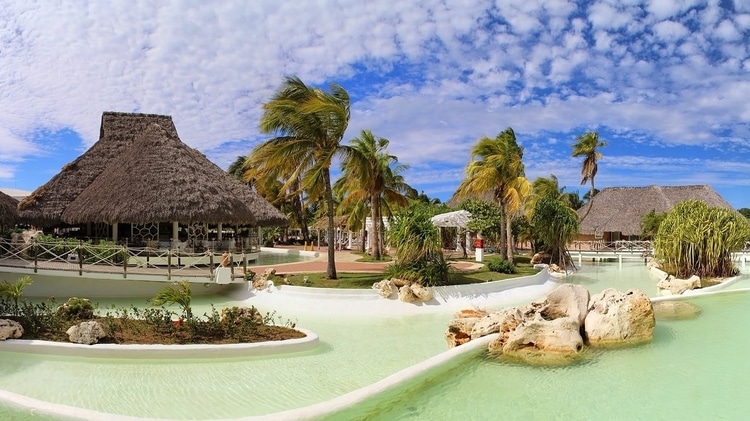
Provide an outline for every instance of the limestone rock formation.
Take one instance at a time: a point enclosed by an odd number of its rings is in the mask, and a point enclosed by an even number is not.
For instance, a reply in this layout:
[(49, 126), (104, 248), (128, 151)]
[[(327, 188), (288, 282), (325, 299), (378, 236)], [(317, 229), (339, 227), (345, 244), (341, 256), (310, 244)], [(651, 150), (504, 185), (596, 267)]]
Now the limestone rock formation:
[(450, 348), (461, 345), (471, 340), (471, 332), (476, 323), (480, 321), (481, 317), (459, 317), (451, 320), (448, 325), (448, 328), (445, 334), (445, 338)]
[(590, 295), (589, 291), (583, 286), (571, 284), (562, 284), (549, 293), (543, 301), (532, 303), (532, 306), (538, 306), (537, 310), (546, 320), (564, 317), (574, 317), (581, 326), (587, 314)]
[(412, 284), (405, 285), (399, 288), (398, 293), (399, 299), (404, 302), (410, 303), (427, 302), (433, 298), (433, 294), (429, 288), (425, 287), (418, 283), (410, 283)]
[(684, 301), (661, 301), (652, 303), (656, 319), (673, 320), (679, 320), (692, 319), (698, 316), (702, 312), (701, 308), (692, 303)]
[(12, 320), (6, 319), (0, 319), (0, 340), (5, 340), (9, 338), (14, 339), (21, 338), (24, 332), (24, 330), (20, 323)]
[(378, 291), (380, 295), (384, 298), (390, 298), (399, 292), (398, 286), (390, 279), (384, 279), (380, 281), (373, 284), (372, 288)]
[(608, 346), (644, 343), (652, 340), (655, 326), (655, 318), (652, 303), (646, 294), (638, 290), (629, 290), (625, 293), (609, 288), (591, 297), (589, 308), (584, 324), (584, 330), (588, 343), (593, 346)]
[(576, 359), (584, 347), (584, 341), (580, 334), (580, 325), (575, 317), (563, 317), (551, 320), (544, 320), (540, 314), (536, 313), (534, 319), (523, 322), (512, 331), (502, 349), (503, 355), (530, 363), (541, 365), (557, 365), (567, 363)]
[(450, 348), (493, 333), (499, 335), (488, 346), (490, 352), (538, 365), (553, 365), (566, 364), (578, 358), (588, 342), (593, 345), (625, 345), (646, 342), (652, 340), (655, 323), (654, 311), (650, 300), (642, 291), (632, 290), (622, 293), (610, 288), (592, 297), (587, 289), (579, 285), (561, 284), (543, 299), (521, 307), (510, 307), (494, 312), (470, 309), (459, 311), (450, 322), (445, 337)]
[(658, 283), (657, 287), (662, 295), (679, 295), (686, 291), (701, 287), (701, 281), (699, 276), (694, 275), (687, 279), (680, 279), (670, 275)]
[(106, 332), (103, 326), (99, 322), (93, 321), (87, 321), (71, 327), (65, 332), (68, 334), (70, 342), (90, 345), (98, 343), (98, 340), (106, 336)]

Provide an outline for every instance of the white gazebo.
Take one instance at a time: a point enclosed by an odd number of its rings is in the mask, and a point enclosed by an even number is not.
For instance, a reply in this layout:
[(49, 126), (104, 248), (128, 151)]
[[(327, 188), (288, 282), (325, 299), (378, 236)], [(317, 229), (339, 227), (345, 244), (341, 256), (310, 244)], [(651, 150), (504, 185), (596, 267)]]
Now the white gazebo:
[[(469, 250), (471, 244), (470, 235), (468, 229), (468, 224), (471, 219), (471, 213), (465, 210), (459, 210), (437, 215), (431, 218), (431, 222), (437, 227), (444, 228), (454, 227), (466, 231), (464, 250)], [(482, 261), (483, 255), (483, 248), (477, 248), (476, 250), (475, 257), (477, 261)], [(460, 242), (457, 238), (457, 250), (461, 247)]]

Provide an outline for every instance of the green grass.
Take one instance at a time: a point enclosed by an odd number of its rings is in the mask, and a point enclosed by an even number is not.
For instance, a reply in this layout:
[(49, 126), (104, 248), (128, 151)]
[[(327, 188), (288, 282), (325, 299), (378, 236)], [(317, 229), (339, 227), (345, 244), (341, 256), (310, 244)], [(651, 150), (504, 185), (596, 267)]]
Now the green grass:
[[(279, 273), (272, 278), (275, 285), (284, 285), (283, 280), (285, 276), (291, 285), (324, 288), (359, 289), (370, 289), (372, 284), (385, 278), (384, 273), (361, 273), (339, 272), (337, 280), (327, 279), (324, 271), (319, 273), (295, 274), (286, 275)], [(509, 279), (537, 274), (539, 270), (532, 267), (527, 258), (520, 257), (516, 263), (517, 274), (506, 274), (489, 271), (485, 266), (475, 271), (455, 271), (451, 273), (449, 285), (459, 285)], [(308, 282), (303, 282), (304, 276), (308, 276)]]

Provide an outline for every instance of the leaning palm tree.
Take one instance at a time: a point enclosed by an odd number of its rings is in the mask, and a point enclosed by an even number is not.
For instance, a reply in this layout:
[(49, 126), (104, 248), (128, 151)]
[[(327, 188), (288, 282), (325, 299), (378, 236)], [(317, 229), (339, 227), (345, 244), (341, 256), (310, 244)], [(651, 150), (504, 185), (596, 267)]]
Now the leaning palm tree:
[(592, 209), (595, 191), (594, 179), (597, 173), (598, 169), (597, 161), (602, 159), (602, 155), (597, 149), (606, 146), (606, 142), (600, 141), (597, 132), (588, 132), (576, 138), (576, 143), (573, 144), (573, 149), (572, 156), (575, 157), (583, 156), (584, 158), (581, 169), (581, 185), (585, 185), (589, 181), (591, 186), (589, 202), (587, 210), (581, 218), (581, 223), (586, 217)]
[[(288, 77), (269, 102), (263, 105), (264, 110), (260, 123), (260, 131), (277, 136), (257, 146), (250, 155), (248, 160), (259, 166), (259, 172), (271, 173), (275, 167), (286, 174), (284, 189), (295, 191), (305, 191), (310, 199), (322, 202), (321, 207), (328, 217), (328, 253), (327, 278), (337, 279), (335, 263), (334, 232), (334, 204), (330, 168), (335, 157), (346, 157), (348, 148), (341, 144), (350, 116), (349, 94), (340, 86), (332, 83), (329, 94), (320, 89), (307, 86), (298, 77)], [(299, 182), (298, 188), (294, 188), (296, 182)]]
[(342, 164), (342, 189), (347, 193), (343, 203), (365, 200), (369, 202), (372, 225), (370, 232), (370, 241), (373, 259), (382, 260), (382, 240), (381, 229), (383, 208), (389, 209), (388, 204), (394, 204), (400, 207), (408, 206), (408, 196), (416, 196), (416, 191), (404, 182), (400, 174), (408, 166), (398, 164), (398, 158), (390, 154), (386, 150), (389, 143), (388, 139), (374, 136), (370, 130), (363, 130), (358, 138), (352, 139), (350, 153), (347, 158)]
[(486, 137), (481, 138), (471, 150), (471, 160), (466, 170), (466, 177), (459, 186), (456, 193), (457, 198), (462, 199), (474, 197), (481, 197), (490, 192), (501, 208), (505, 224), (501, 233), (501, 256), (513, 262), (513, 239), (511, 225), (513, 217), (517, 214), (523, 203), (530, 194), (531, 186), (525, 175), (523, 161), (523, 150), (518, 144), (513, 129), (509, 128), (502, 132), (494, 139)]

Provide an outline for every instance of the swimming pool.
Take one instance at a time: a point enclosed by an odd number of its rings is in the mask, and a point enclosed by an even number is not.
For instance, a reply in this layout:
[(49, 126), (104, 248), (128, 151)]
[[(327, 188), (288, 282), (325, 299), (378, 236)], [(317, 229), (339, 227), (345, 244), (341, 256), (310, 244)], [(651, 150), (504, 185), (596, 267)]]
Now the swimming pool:
[[(322, 344), (317, 350), (299, 354), (259, 358), (174, 361), (75, 358), (0, 352), (0, 389), (50, 402), (111, 413), (143, 417), (185, 419), (211, 419), (259, 416), (325, 401), (368, 385), (448, 349), (442, 337), (454, 310), (442, 311), (357, 315), (348, 311), (337, 312), (326, 302), (327, 311), (282, 297), (274, 302), (270, 292), (260, 301), (258, 296), (249, 298), (244, 304), (256, 304), (263, 311), (272, 311), (318, 333)], [(750, 403), (743, 403), (741, 379), (731, 374), (749, 369), (742, 350), (750, 346), (750, 334), (743, 329), (750, 294), (744, 292), (691, 299), (704, 310), (696, 320), (658, 321), (654, 341), (646, 346), (602, 352), (592, 350), (582, 363), (566, 368), (536, 368), (499, 362), (477, 353), (448, 368), (438, 368), (424, 376), (419, 382), (371, 399), (331, 419), (448, 419), (458, 417), (480, 419), (558, 418), (562, 419), (609, 418), (692, 418), (701, 413), (730, 419), (750, 409)], [(623, 290), (640, 286), (650, 295), (656, 295), (641, 263), (600, 263), (583, 267), (581, 272), (568, 280), (585, 286), (595, 293), (610, 286)], [(238, 304), (227, 297), (195, 297), (194, 307), (198, 315), (211, 308)], [(0, 410), (0, 415), (36, 420), (29, 410), (14, 410), (7, 407)], [(501, 306), (525, 303), (529, 297), (508, 296), (494, 304)], [(100, 304), (143, 305), (130, 299), (115, 299)], [(750, 286), (747, 274), (734, 289)]]

